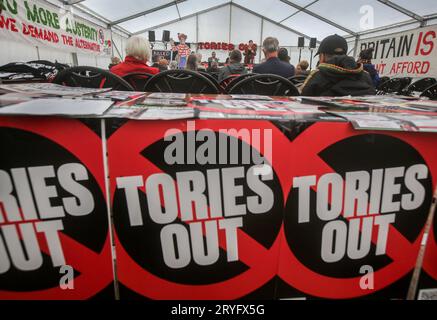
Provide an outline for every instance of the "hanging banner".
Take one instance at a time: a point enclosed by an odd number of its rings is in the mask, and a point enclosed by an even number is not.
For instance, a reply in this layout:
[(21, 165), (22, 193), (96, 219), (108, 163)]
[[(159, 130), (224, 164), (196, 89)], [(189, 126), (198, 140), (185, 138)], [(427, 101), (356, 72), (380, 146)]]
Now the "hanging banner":
[(276, 142), (276, 136), (283, 133), (268, 121), (169, 121), (149, 122), (129, 121), (108, 138), (110, 182), (115, 227), (116, 263), (121, 299), (131, 296), (132, 292), (150, 299), (234, 299), (245, 297), (270, 299), (274, 297), (275, 280), (279, 249), (279, 234), (283, 217), (284, 193), (279, 175), (286, 179), (289, 167), (286, 162), (271, 166), (278, 159), (287, 159), (287, 149)]
[(0, 147), (7, 156), (0, 157), (0, 300), (10, 299), (29, 300), (87, 299), (97, 297), (114, 298), (112, 263), (108, 216), (104, 193), (105, 187), (101, 138), (86, 125), (77, 120), (56, 118), (46, 119), (1, 117), (0, 122)]
[(374, 48), (374, 54), (372, 62), (376, 67), (381, 76), (395, 77), (396, 76), (422, 77), (428, 76), (433, 77), (437, 77), (437, 25), (427, 27), (389, 35), (362, 40), (358, 42), (357, 51), (357, 55), (361, 51), (370, 48)]
[[(354, 131), (347, 123), (317, 123), (295, 138), (291, 175), (289, 180), (290, 190), (285, 208), (284, 231), (280, 254), (278, 294), (280, 298), (315, 298), (344, 299), (355, 298), (406, 299), (409, 285), (420, 247), (437, 177), (437, 151), (435, 147), (436, 137), (431, 134), (422, 134), (367, 132)], [(428, 263), (424, 266), (429, 274), (436, 274), (435, 264)]]
[(55, 49), (88, 54), (103, 55), (111, 55), (111, 45), (110, 31), (76, 16), (72, 13), (73, 7), (67, 10), (58, 8), (40, 1), (22, 0), (2, 0), (0, 3), (1, 8), (0, 21), (0, 38), (30, 43), (35, 46), (51, 47)]

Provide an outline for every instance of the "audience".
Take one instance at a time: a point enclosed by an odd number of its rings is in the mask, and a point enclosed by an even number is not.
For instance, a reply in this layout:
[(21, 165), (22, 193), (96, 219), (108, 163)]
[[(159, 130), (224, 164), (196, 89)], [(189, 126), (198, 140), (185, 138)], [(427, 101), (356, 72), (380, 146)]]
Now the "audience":
[(159, 68), (159, 60), (161, 59), (159, 55), (154, 55), (152, 58), (152, 67), (157, 68)]
[(162, 58), (159, 60), (158, 67), (160, 71), (164, 71), (168, 70), (168, 66), (169, 62), (164, 58)]
[(121, 62), (120, 58), (116, 57), (112, 57), (111, 59), (111, 63), (109, 64), (108, 69), (110, 69), (114, 66), (119, 64)]
[(169, 66), (169, 70), (177, 70), (178, 68), (178, 62), (174, 60), (170, 62)]
[(264, 40), (262, 49), (266, 58), (265, 62), (258, 65), (254, 66), (253, 73), (264, 74), (273, 74), (281, 76), (285, 78), (289, 78), (295, 75), (295, 70), (294, 66), (288, 63), (282, 61), (278, 59), (279, 41), (275, 38), (269, 37)]
[(301, 60), (296, 67), (296, 75), (304, 76), (308, 76), (310, 73), (309, 69), (308, 71), (309, 64), (307, 60)]
[(218, 64), (219, 60), (216, 56), (216, 52), (212, 52), (211, 57), (208, 58), (208, 67), (211, 67), (212, 62), (217, 62)]
[(214, 61), (212, 62), (211, 63), (210, 67), (207, 68), (207, 72), (210, 73), (217, 73), (219, 72), (218, 63), (219, 62)]
[(242, 53), (238, 50), (234, 50), (230, 52), (229, 60), (229, 64), (219, 70), (218, 80), (221, 81), (231, 75), (237, 75), (246, 74), (247, 70), (241, 62), (242, 58)]
[(197, 59), (197, 69), (198, 71), (202, 71), (206, 72), (206, 70), (204, 66), (203, 66), (201, 62), (202, 60), (202, 55), (201, 53), (197, 53), (196, 55)]
[(350, 95), (354, 96), (365, 95), (371, 95), (375, 94), (375, 89), (369, 74), (364, 70), (362, 65), (356, 63), (352, 57), (347, 56), (348, 48), (347, 41), (342, 37), (335, 34), (324, 39), (321, 43), (316, 55), (319, 55), (319, 64), (318, 69), (311, 73), (308, 77), (303, 87), (302, 92), (302, 96), (345, 96)]
[(375, 88), (378, 87), (378, 86), (380, 82), (380, 78), (378, 72), (375, 67), (371, 62), (373, 55), (374, 48), (368, 48), (368, 49), (361, 51), (359, 55), (358, 63), (362, 64), (363, 65), (363, 69), (368, 72), (371, 77), (373, 83)]
[(196, 54), (190, 54), (188, 57), (185, 69), (187, 70), (196, 71), (198, 70), (197, 63), (197, 59)]
[(155, 74), (159, 73), (159, 69), (151, 67), (147, 65), (152, 53), (149, 41), (145, 38), (140, 36), (132, 36), (127, 40), (126, 49), (126, 57), (124, 61), (114, 66), (110, 69), (111, 72), (121, 77), (131, 73), (137, 72), (141, 72), (151, 74)]
[(288, 54), (288, 50), (285, 48), (280, 48), (278, 52), (278, 56), (279, 60), (284, 61), (282, 62), (290, 63), (290, 56)]

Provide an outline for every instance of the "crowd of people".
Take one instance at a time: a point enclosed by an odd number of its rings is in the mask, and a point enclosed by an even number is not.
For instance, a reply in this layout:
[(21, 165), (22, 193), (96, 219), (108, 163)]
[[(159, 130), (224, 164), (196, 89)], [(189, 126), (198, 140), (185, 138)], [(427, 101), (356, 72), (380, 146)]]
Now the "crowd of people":
[[(329, 36), (320, 43), (317, 54), (319, 61), (315, 70), (309, 70), (309, 62), (302, 59), (295, 67), (292, 63), (287, 49), (280, 47), (278, 39), (269, 36), (263, 41), (261, 49), (265, 57), (260, 64), (255, 64), (250, 72), (247, 68), (247, 62), (252, 62), (256, 49), (252, 42), (244, 52), (237, 50), (230, 51), (229, 56), (224, 65), (220, 67), (219, 60), (215, 52), (207, 60), (207, 68), (202, 63), (202, 54), (191, 51), (185, 43), (186, 35), (179, 33), (180, 44), (172, 44), (172, 49), (178, 57), (174, 62), (157, 56), (152, 58), (152, 50), (148, 40), (140, 36), (134, 36), (128, 39), (126, 47), (126, 58), (122, 63), (118, 58), (111, 61), (110, 71), (121, 77), (134, 72), (141, 72), (153, 75), (166, 70), (184, 69), (196, 72), (207, 72), (215, 75), (219, 82), (231, 76), (242, 75), (251, 72), (257, 74), (273, 74), (289, 79), (295, 76), (300, 76), (306, 79), (300, 89), (303, 96), (334, 96), (375, 94), (375, 89), (380, 81), (378, 73), (371, 61), (373, 54), (373, 49), (364, 50), (360, 53), (358, 61), (348, 55), (348, 45), (345, 39), (338, 35)], [(241, 63), (245, 55), (245, 63)]]

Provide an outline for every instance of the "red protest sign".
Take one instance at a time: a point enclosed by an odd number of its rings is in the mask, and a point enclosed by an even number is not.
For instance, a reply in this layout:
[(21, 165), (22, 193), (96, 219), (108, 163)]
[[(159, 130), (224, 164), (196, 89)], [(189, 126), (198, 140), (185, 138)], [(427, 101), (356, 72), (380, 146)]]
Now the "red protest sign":
[[(0, 214), (0, 240), (2, 249), (2, 266), (0, 274), (0, 299), (89, 299), (113, 283), (111, 250), (104, 193), (104, 178), (100, 137), (80, 121), (68, 119), (39, 119), (3, 117), (0, 120), (0, 145), (6, 156), (2, 157), (0, 169), (3, 190)], [(73, 290), (62, 290), (60, 286), (62, 265), (69, 265), (74, 271)], [(26, 254), (28, 258), (23, 260), (21, 254)]]
[[(262, 287), (276, 275), (279, 244), (278, 232), (282, 223), (284, 184), (289, 170), (288, 163), (279, 161), (282, 152), (287, 152), (288, 140), (284, 138), (278, 129), (269, 122), (253, 121), (203, 121), (187, 122), (183, 121), (143, 122), (130, 121), (115, 132), (108, 140), (110, 181), (115, 225), (118, 279), (126, 287), (146, 297), (154, 299), (236, 299), (247, 295)], [(269, 194), (274, 197), (274, 203), (270, 208), (253, 213), (249, 209), (254, 193), (248, 186), (251, 182), (245, 182), (254, 159), (244, 164), (239, 160), (231, 164), (220, 164), (202, 163), (197, 156), (206, 140), (218, 139), (210, 145), (212, 151), (219, 143), (220, 137), (224, 136), (257, 154), (262, 153), (269, 163), (273, 163), (273, 174), (270, 180), (265, 182), (263, 195), (258, 195), (258, 203)], [(193, 237), (195, 223), (202, 222), (202, 242), (213, 241), (214, 228), (207, 230), (215, 221), (219, 224), (241, 218), (241, 224), (235, 232), (237, 244), (228, 242), (228, 234), (222, 229), (218, 230), (219, 258), (207, 261), (206, 257), (200, 257), (192, 242), (183, 242), (184, 237)], [(181, 209), (184, 199), (191, 190), (182, 191), (184, 172), (196, 179), (191, 187), (195, 189), (202, 183), (208, 184), (208, 189), (204, 193), (207, 197), (207, 216), (200, 217), (203, 211), (197, 211), (194, 219), (184, 219), (190, 209)], [(168, 164), (164, 158), (173, 142), (164, 139), (170, 136), (182, 136), (184, 143), (181, 147), (184, 163)], [(186, 244), (179, 246), (179, 259), (173, 259), (170, 264), (165, 258), (166, 250), (175, 246), (175, 242)], [(172, 243), (165, 243), (163, 234), (169, 225), (181, 232), (172, 234), (177, 239)], [(236, 201), (239, 205), (227, 210), (231, 192), (227, 192), (226, 188), (235, 188), (240, 195)], [(225, 180), (229, 181), (229, 175), (241, 169), (242, 174), (236, 184), (225, 184)], [(167, 219), (175, 203), (177, 207), (177, 220)], [(163, 181), (159, 191), (154, 191), (153, 179)], [(270, 142), (275, 151), (273, 160), (266, 150)], [(221, 185), (213, 185), (214, 174), (220, 175)], [(248, 205), (247, 213), (237, 213), (244, 205)], [(239, 129), (247, 130), (248, 135), (238, 136)], [(223, 205), (222, 210), (217, 209), (217, 197)], [(270, 134), (273, 138), (266, 143), (265, 137)], [(158, 216), (154, 214), (158, 207), (162, 210)], [(168, 191), (177, 185), (175, 194)], [(257, 131), (261, 134), (255, 139), (253, 133)], [(191, 205), (199, 205), (199, 199)], [(208, 250), (215, 251), (212, 244)], [(228, 155), (239, 154), (229, 151)], [(192, 147), (187, 144), (196, 141)], [(227, 130), (226, 134), (219, 130)], [(156, 194), (156, 200), (151, 194)], [(170, 200), (177, 199), (177, 203)]]
[[(349, 124), (319, 123), (307, 129), (293, 141), (295, 159), (292, 164), (292, 169), (291, 190), (286, 206), (279, 269), (279, 275), (288, 285), (308, 295), (326, 298), (352, 298), (361, 297), (385, 289), (409, 274), (414, 268), (433, 189), (436, 183), (437, 161), (434, 136), (425, 134), (358, 132), (351, 129)], [(408, 182), (402, 182), (402, 176), (419, 167), (425, 175), (415, 175), (422, 197), (415, 207), (408, 208), (408, 194)], [(355, 190), (364, 179), (356, 179), (357, 185), (348, 181), (354, 176), (366, 177), (368, 184), (366, 191), (370, 197), (361, 202), (363, 211), (359, 213), (359, 197), (353, 201), (348, 210), (345, 202), (349, 201), (347, 194)], [(361, 277), (360, 268), (364, 265), (371, 266), (374, 270), (374, 289), (364, 291), (360, 286)], [(374, 221), (390, 217), (394, 220), (386, 224), (386, 238), (379, 233), (379, 225)], [(355, 237), (361, 237), (361, 249), (354, 248), (351, 244), (352, 224), (355, 224)], [(406, 206), (392, 212), (383, 206), (400, 202), (402, 196)], [(402, 173), (395, 177), (393, 184), (389, 184), (390, 176), (394, 172)], [(339, 183), (329, 182), (330, 188), (326, 189), (326, 182), (336, 177)], [(333, 237), (329, 237), (329, 222), (335, 230)], [(368, 240), (368, 250), (363, 250), (363, 239)], [(388, 184), (382, 184), (382, 180), (378, 182), (379, 177), (386, 179)], [(301, 187), (307, 182), (307, 189)], [(354, 220), (361, 223), (350, 223)], [(366, 226), (364, 220), (370, 222)]]

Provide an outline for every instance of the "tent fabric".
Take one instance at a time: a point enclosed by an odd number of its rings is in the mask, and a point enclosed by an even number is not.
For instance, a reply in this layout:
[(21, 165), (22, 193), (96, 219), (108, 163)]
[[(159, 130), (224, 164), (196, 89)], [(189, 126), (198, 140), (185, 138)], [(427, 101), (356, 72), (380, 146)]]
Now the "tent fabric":
[[(335, 33), (348, 37), (365, 32), (367, 34), (373, 29), (378, 32), (385, 27), (409, 22), (412, 28), (420, 24), (422, 19), (432, 17), (437, 18), (437, 0), (420, 0), (416, 1), (406, 0), (356, 0), (352, 1), (344, 0), (264, 0), (260, 1), (248, 0), (177, 0), (173, 1), (163, 0), (125, 0), (121, 1), (91, 0), (78, 1), (69, 0), (74, 5), (94, 12), (116, 26), (125, 30), (130, 34), (141, 33), (190, 16), (230, 3), (249, 10), (267, 19), (303, 34), (320, 39), (329, 34)], [(369, 12), (373, 13), (373, 19), (363, 23), (363, 12)]]

